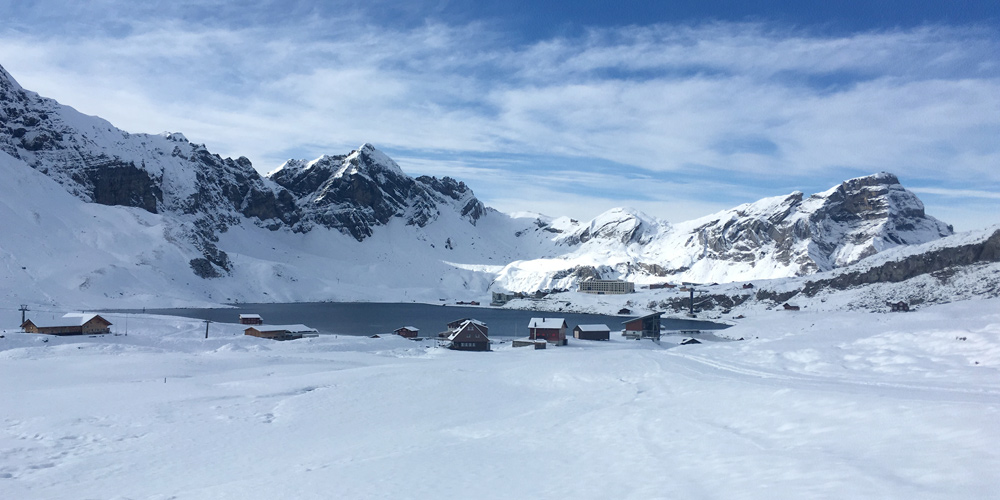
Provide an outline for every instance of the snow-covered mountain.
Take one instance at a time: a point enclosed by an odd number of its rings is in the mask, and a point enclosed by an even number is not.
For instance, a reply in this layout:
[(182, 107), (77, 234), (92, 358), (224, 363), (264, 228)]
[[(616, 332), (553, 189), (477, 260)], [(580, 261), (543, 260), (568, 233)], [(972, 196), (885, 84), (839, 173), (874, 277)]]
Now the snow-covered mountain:
[(887, 173), (850, 180), (807, 199), (800, 193), (765, 199), (674, 226), (629, 208), (614, 208), (588, 222), (539, 216), (508, 216), (484, 206), (465, 183), (446, 177), (409, 177), (393, 160), (368, 143), (345, 155), (324, 156), (312, 161), (290, 160), (267, 176), (260, 176), (246, 158), (222, 158), (178, 133), (132, 134), (24, 89), (0, 67), (0, 172), (5, 180), (0, 204), (5, 280), (4, 294), (8, 299), (80, 304), (141, 303), (151, 298), (176, 305), (244, 301), (485, 299), (490, 291), (520, 291), (571, 288), (587, 277), (623, 278), (645, 283), (664, 281), (722, 282), (798, 276), (840, 268), (892, 247), (925, 243), (953, 233), (951, 227), (925, 214), (921, 202)]
[(290, 161), (269, 176), (273, 181), (260, 176), (247, 158), (223, 158), (208, 151), (204, 145), (191, 143), (180, 133), (130, 134), (97, 117), (89, 116), (24, 89), (0, 66), (0, 150), (50, 177), (79, 199), (104, 205), (136, 207), (151, 213), (169, 214), (174, 236), (191, 242), (200, 252), (189, 261), (193, 271), (203, 278), (218, 277), (232, 272), (232, 262), (227, 253), (217, 247), (218, 233), (247, 222), (274, 231), (285, 227), (303, 233), (317, 226), (336, 229), (360, 241), (373, 234), (373, 227), (387, 224), (392, 218), (404, 218), (406, 223), (422, 227), (439, 218), (442, 211), (455, 211), (472, 225), (488, 211), (465, 184), (449, 178), (409, 178), (391, 159), (368, 144), (345, 156), (325, 156), (312, 162)]
[(846, 266), (888, 248), (925, 243), (952, 234), (952, 227), (925, 214), (922, 203), (891, 174), (880, 173), (846, 181), (830, 190), (804, 198), (801, 192), (760, 200), (691, 221), (672, 225), (633, 210), (618, 208), (609, 211), (584, 224), (567, 224), (565, 220), (555, 221), (543, 228), (559, 232), (554, 240), (564, 251), (559, 257), (510, 263), (501, 273), (497, 283), (514, 291), (528, 291), (541, 288), (571, 288), (580, 278), (591, 277), (630, 279), (642, 283), (667, 280), (697, 282), (721, 282), (799, 276)]
[(425, 226), (439, 217), (442, 210), (455, 211), (473, 225), (485, 214), (486, 208), (465, 184), (446, 177), (442, 179), (424, 176), (414, 179), (405, 174), (393, 160), (368, 143), (346, 156), (324, 156), (313, 161), (290, 160), (267, 176), (295, 196), (301, 215), (293, 228), (304, 233), (317, 225), (347, 232), (359, 241), (372, 236), (374, 227), (387, 224), (393, 217), (402, 217), (408, 225)]

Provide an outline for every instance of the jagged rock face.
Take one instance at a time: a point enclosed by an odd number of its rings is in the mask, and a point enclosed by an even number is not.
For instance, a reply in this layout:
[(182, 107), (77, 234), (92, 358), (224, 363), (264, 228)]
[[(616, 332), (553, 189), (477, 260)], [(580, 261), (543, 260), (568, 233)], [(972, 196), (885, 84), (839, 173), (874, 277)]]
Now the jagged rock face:
[[(230, 159), (210, 153), (204, 145), (192, 144), (180, 134), (151, 135), (125, 133), (100, 118), (84, 115), (71, 108), (23, 89), (0, 67), (0, 149), (56, 180), (68, 191), (86, 201), (108, 205), (137, 207), (153, 213), (172, 213), (192, 216), (191, 222), (196, 228), (174, 236), (180, 241), (187, 241), (204, 254), (204, 262), (192, 267), (203, 277), (228, 272), (228, 258), (213, 246), (214, 231), (220, 231), (249, 217), (272, 229), (298, 221), (292, 195), (271, 189), (246, 158)], [(209, 264), (217, 267), (212, 273), (206, 269)]]
[(664, 224), (640, 212), (625, 208), (614, 208), (595, 218), (589, 223), (563, 238), (563, 244), (573, 245), (594, 240), (605, 240), (616, 241), (626, 245), (635, 243), (640, 244), (647, 243), (657, 231), (657, 227)]
[(917, 276), (945, 271), (978, 264), (1000, 262), (1000, 229), (980, 242), (939, 249), (905, 257), (866, 269), (849, 272), (843, 272), (830, 278), (807, 282), (802, 289), (803, 294), (811, 297), (823, 290), (830, 289), (843, 290), (873, 283), (892, 283), (901, 282)]
[(432, 191), (456, 202), (456, 206), (460, 207), (459, 213), (473, 224), (486, 214), (486, 208), (474, 195), (472, 191), (464, 182), (458, 181), (450, 177), (445, 177), (441, 179), (430, 176), (419, 176), (416, 181)]
[(307, 231), (317, 225), (338, 229), (361, 241), (373, 234), (373, 229), (397, 217), (405, 219), (406, 224), (422, 227), (439, 217), (442, 206), (453, 206), (461, 216), (473, 224), (485, 214), (485, 208), (475, 197), (465, 184), (450, 178), (439, 179), (425, 176), (415, 179), (405, 175), (396, 163), (368, 143), (346, 156), (324, 156), (312, 162), (289, 160), (280, 169), (270, 174), (269, 178), (295, 195), (301, 211), (301, 221), (294, 227), (298, 231)]
[(126, 133), (99, 118), (82, 115), (71, 108), (24, 90), (0, 67), (0, 149), (54, 178), (69, 191), (85, 200), (103, 204), (138, 207), (153, 213), (172, 211), (187, 214), (208, 214), (221, 224), (238, 222), (240, 216), (288, 221), (295, 215), (288, 196), (283, 197), (271, 190), (246, 158), (222, 158), (209, 152), (204, 145), (192, 144), (180, 134), (151, 135)]
[(952, 234), (952, 227), (925, 215), (923, 206), (917, 197), (902, 187), (895, 175), (883, 173), (846, 181), (830, 190), (804, 199), (800, 192), (781, 198), (771, 198), (718, 214), (694, 230), (688, 246), (705, 251), (705, 256), (718, 260), (736, 262), (753, 262), (764, 254), (772, 254), (778, 263), (795, 268), (799, 275), (845, 266), (890, 247), (907, 244), (919, 244)]
[(511, 263), (501, 271), (496, 281), (498, 287), (512, 291), (527, 292), (548, 287), (571, 288), (578, 282), (573, 271), (583, 264), (593, 267), (601, 278), (706, 282), (720, 282), (806, 275), (846, 266), (891, 247), (924, 243), (953, 234), (951, 227), (925, 214), (922, 204), (916, 196), (902, 187), (895, 176), (883, 173), (847, 181), (827, 191), (805, 198), (801, 192), (764, 199), (692, 221), (671, 225), (628, 209), (613, 209), (584, 224), (577, 224), (554, 238), (558, 245), (571, 248), (559, 258)]

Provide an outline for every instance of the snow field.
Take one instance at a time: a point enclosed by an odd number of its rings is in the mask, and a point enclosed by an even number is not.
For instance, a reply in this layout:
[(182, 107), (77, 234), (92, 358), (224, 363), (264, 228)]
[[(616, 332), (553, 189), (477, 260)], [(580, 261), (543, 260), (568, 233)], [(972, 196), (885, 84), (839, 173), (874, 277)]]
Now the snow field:
[(932, 307), (909, 314), (830, 313), (760, 314), (723, 333), (747, 341), (675, 346), (673, 337), (659, 345), (646, 341), (583, 342), (541, 351), (498, 345), (493, 353), (454, 352), (392, 336), (376, 339), (339, 336), (276, 342), (243, 336), (240, 325), (212, 323), (208, 340), (199, 321), (159, 316), (129, 316), (129, 336), (52, 337), (6, 332), (0, 342), (0, 400), (5, 401), (0, 436), (0, 490), (5, 498), (740, 498), (992, 498), (1000, 464), (1000, 432), (996, 425), (1000, 403), (1000, 300), (987, 300)]

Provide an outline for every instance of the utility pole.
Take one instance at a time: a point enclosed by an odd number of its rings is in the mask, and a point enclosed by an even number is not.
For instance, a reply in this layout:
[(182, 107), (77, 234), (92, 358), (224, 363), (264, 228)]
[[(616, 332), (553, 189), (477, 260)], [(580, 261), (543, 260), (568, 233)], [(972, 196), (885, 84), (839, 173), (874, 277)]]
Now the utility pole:
[(209, 320), (204, 320), (205, 324), (206, 324), (205, 339), (208, 339), (209, 328), (209, 324), (212, 322)]
[(26, 304), (21, 304), (19, 309), (22, 313), (22, 320), (21, 325), (22, 323), (23, 325), (26, 320), (25, 313), (30, 310)]

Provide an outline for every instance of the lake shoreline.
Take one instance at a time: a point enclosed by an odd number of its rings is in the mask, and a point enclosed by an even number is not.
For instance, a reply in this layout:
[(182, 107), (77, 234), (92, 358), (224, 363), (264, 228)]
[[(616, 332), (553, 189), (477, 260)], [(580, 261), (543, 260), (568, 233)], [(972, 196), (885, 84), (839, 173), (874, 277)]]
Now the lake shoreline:
[[(573, 327), (580, 324), (606, 324), (612, 332), (619, 331), (626, 320), (641, 315), (616, 315), (570, 312), (560, 312), (464, 305), (387, 302), (297, 302), (293, 303), (243, 303), (217, 308), (154, 308), (118, 310), (112, 312), (177, 316), (223, 323), (239, 323), (239, 314), (260, 314), (265, 324), (303, 324), (328, 334), (366, 336), (391, 333), (402, 326), (413, 326), (420, 330), (420, 337), (434, 337), (445, 330), (447, 323), (458, 319), (475, 318), (489, 325), (491, 338), (514, 338), (528, 336), (527, 324), (532, 317), (564, 318), (567, 323), (567, 334), (571, 336)], [(722, 330), (732, 325), (702, 320), (666, 317), (661, 320), (665, 330)]]

